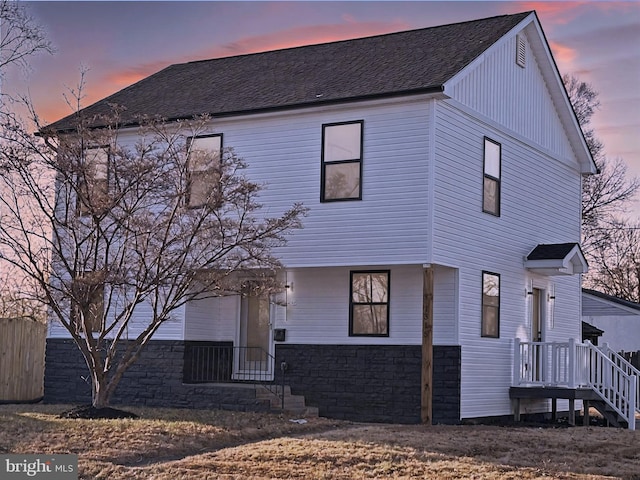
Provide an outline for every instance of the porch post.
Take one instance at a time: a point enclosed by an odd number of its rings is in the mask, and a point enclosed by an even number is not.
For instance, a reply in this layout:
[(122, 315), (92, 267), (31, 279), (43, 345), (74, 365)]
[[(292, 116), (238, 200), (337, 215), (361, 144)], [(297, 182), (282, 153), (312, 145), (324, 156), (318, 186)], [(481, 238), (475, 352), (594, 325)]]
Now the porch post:
[(576, 347), (574, 338), (569, 338), (568, 345), (569, 345), (568, 372), (568, 388), (576, 388), (576, 371), (575, 373), (576, 365)]
[(433, 371), (433, 306), (434, 275), (432, 266), (425, 266), (423, 273), (423, 307), (422, 330), (422, 364), (421, 387), (421, 423), (432, 424), (432, 418)]
[(631, 375), (629, 380), (630, 382), (629, 408), (629, 414), (628, 427), (631, 431), (636, 429), (636, 423), (635, 414), (637, 406), (636, 404), (637, 384), (637, 375)]
[(520, 383), (521, 360), (520, 351), (520, 339), (515, 337), (514, 341), (513, 364), (513, 371), (512, 386), (518, 386)]

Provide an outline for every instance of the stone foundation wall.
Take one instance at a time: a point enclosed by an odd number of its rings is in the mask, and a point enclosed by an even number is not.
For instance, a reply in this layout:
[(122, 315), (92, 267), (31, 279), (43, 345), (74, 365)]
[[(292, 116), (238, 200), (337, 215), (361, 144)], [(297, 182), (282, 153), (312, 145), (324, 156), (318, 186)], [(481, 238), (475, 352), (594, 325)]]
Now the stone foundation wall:
[[(276, 382), (281, 383), (280, 363), (285, 361), (288, 366), (285, 379), (294, 394), (304, 395), (307, 405), (319, 407), (321, 416), (358, 421), (398, 423), (420, 423), (421, 346), (400, 346), (306, 345), (276, 344)], [(142, 353), (138, 361), (125, 373), (112, 399), (112, 404), (159, 407), (212, 408), (246, 411), (265, 411), (270, 408), (265, 400), (256, 400), (253, 388), (232, 388), (206, 384), (183, 384), (185, 348), (184, 341), (151, 341)], [(88, 404), (91, 400), (89, 372), (78, 349), (70, 339), (47, 339), (44, 402), (52, 403)], [(454, 424), (460, 422), (460, 399), (461, 355), (460, 346), (434, 346), (433, 371), (433, 422)]]
[[(287, 362), (286, 383), (290, 385), (293, 394), (303, 394), (308, 405), (319, 407), (321, 416), (367, 422), (420, 423), (421, 383), (421, 346), (339, 345), (300, 345), (278, 344), (276, 348), (276, 359), (278, 367), (281, 362)], [(433, 423), (455, 424), (460, 422), (461, 351), (459, 346), (434, 346), (433, 359)]]
[[(130, 405), (156, 407), (187, 408), (211, 408), (242, 411), (268, 411), (270, 407), (266, 401), (256, 399), (254, 389), (241, 387), (233, 388), (211, 385), (183, 384), (184, 341), (151, 341), (142, 352), (138, 361), (127, 370), (119, 384), (112, 399), (113, 405)], [(91, 404), (91, 391), (88, 369), (80, 352), (71, 339), (47, 339), (45, 375), (45, 391), (44, 402), (49, 403)]]

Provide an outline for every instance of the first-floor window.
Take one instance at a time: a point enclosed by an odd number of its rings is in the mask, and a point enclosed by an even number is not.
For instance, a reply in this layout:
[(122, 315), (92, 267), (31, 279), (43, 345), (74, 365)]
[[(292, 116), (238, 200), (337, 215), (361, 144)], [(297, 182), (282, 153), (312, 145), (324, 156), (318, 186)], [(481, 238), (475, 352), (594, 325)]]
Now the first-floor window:
[(498, 338), (500, 325), (500, 275), (488, 272), (482, 272), (482, 310), (481, 333), (482, 337), (491, 337)]
[(350, 336), (389, 336), (389, 291), (390, 271), (364, 271), (362, 272), (351, 272), (350, 317)]

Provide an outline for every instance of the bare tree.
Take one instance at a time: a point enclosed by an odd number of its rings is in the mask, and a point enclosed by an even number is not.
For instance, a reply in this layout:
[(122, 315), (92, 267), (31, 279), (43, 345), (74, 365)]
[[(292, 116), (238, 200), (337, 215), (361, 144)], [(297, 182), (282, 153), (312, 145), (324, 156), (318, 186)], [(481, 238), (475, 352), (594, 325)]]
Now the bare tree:
[(627, 167), (623, 160), (618, 158), (612, 161), (605, 156), (603, 144), (596, 136), (591, 124), (591, 118), (600, 105), (597, 92), (588, 84), (573, 76), (565, 75), (563, 79), (571, 102), (598, 169), (598, 174), (584, 177), (582, 195), (582, 246), (591, 268), (584, 278), (584, 284), (603, 292), (633, 301), (639, 301), (640, 292), (638, 282), (640, 271), (640, 257), (637, 250), (640, 240), (638, 236), (638, 225), (624, 218), (627, 206), (640, 189), (640, 179), (628, 177)]
[[(9, 93), (4, 84), (4, 80), (9, 70), (13, 67), (17, 71), (29, 71), (29, 61), (36, 53), (52, 53), (53, 49), (42, 28), (34, 21), (21, 3), (9, 0), (0, 0), (0, 123), (11, 129), (15, 129), (17, 124), (16, 116), (13, 107), (16, 102), (21, 103), (21, 95), (17, 92)], [(0, 316), (11, 317), (25, 317), (35, 318), (41, 321), (46, 321), (46, 313), (41, 307), (28, 301), (21, 293), (29, 289), (28, 281), (12, 268), (8, 263), (0, 261)], [(0, 189), (0, 198), (10, 193)], [(0, 148), (4, 149), (5, 145), (0, 143)], [(0, 215), (2, 210), (0, 206)]]
[[(587, 176), (583, 180), (582, 203), (582, 218), (583, 248), (588, 256), (600, 243), (609, 241), (602, 235), (613, 221), (620, 223), (616, 218), (625, 211), (627, 204), (637, 193), (640, 189), (640, 180), (636, 178), (628, 178), (627, 166), (622, 159), (609, 160), (604, 154), (604, 145), (596, 136), (591, 124), (591, 118), (600, 105), (597, 92), (588, 83), (580, 81), (576, 76), (564, 75), (563, 79), (566, 89), (589, 148), (599, 171), (596, 175)], [(597, 258), (590, 258), (591, 262)]]
[(8, 0), (0, 0), (0, 83), (5, 75), (8, 68), (13, 66), (28, 69), (29, 65), (29, 59), (35, 54), (40, 52), (53, 53), (53, 47), (47, 39), (43, 29), (32, 18), (22, 4), (16, 1)]
[[(67, 330), (82, 353), (91, 375), (93, 406), (105, 407), (126, 370), (133, 364), (159, 327), (172, 319), (177, 310), (191, 300), (243, 291), (249, 287), (270, 293), (280, 287), (274, 274), (281, 266), (271, 249), (284, 244), (287, 232), (300, 227), (305, 208), (297, 204), (272, 218), (265, 217), (257, 200), (262, 187), (245, 176), (245, 164), (231, 149), (215, 150), (192, 140), (202, 133), (210, 133), (207, 117), (169, 124), (158, 120), (141, 120), (141, 128), (124, 131), (118, 127), (117, 113), (104, 121), (105, 128), (89, 129), (78, 111), (76, 130), (62, 134), (41, 129), (39, 138), (14, 125), (3, 124), (2, 136), (6, 146), (0, 154), (0, 187), (11, 193), (0, 198), (0, 251), (11, 252), (3, 257), (32, 282), (31, 300), (47, 306), (51, 317)], [(136, 330), (135, 338), (128, 338), (129, 332)]]
[(592, 266), (594, 272), (589, 278), (589, 286), (602, 292), (635, 302), (640, 303), (640, 223), (629, 223), (613, 222), (601, 235), (601, 240), (592, 253), (592, 257), (596, 260)]

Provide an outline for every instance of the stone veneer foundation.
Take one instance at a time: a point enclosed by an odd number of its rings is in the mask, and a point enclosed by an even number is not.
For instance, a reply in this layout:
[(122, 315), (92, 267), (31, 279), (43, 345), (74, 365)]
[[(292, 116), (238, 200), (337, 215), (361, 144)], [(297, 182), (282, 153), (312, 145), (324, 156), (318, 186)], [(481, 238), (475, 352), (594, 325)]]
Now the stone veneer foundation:
[[(285, 383), (290, 386), (293, 394), (305, 395), (306, 405), (318, 407), (321, 416), (358, 421), (398, 423), (420, 423), (421, 346), (341, 345), (298, 345), (281, 343), (276, 345), (276, 383), (282, 383), (281, 362), (287, 363)], [(158, 407), (213, 408), (246, 411), (268, 411), (268, 401), (256, 399), (254, 389), (206, 384), (184, 384), (183, 379), (185, 342), (157, 340), (149, 343), (137, 362), (125, 373), (112, 399), (112, 404)], [(91, 401), (88, 370), (80, 353), (71, 339), (48, 339), (47, 340), (45, 378), (45, 402), (83, 404)], [(433, 346), (433, 423), (460, 423), (461, 350), (459, 346)]]

